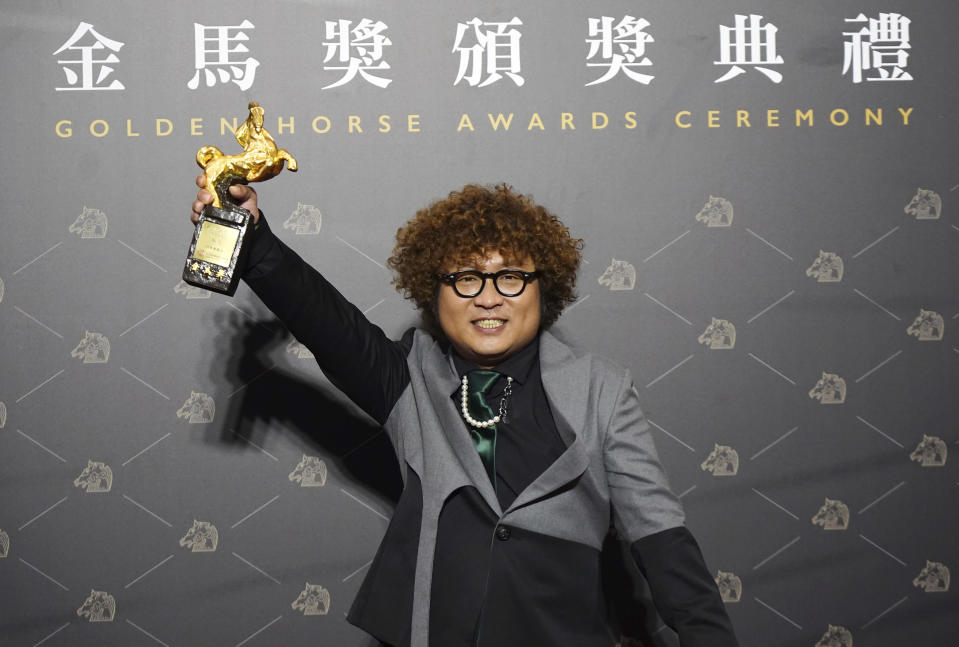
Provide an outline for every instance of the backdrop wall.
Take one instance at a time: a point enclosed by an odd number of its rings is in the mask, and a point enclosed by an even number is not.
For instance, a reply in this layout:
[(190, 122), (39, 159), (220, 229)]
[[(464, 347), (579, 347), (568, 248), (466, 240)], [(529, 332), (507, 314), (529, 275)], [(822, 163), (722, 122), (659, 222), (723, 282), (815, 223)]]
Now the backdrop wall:
[(666, 467), (745, 646), (946, 645), (959, 630), (957, 595), (948, 578), (959, 562), (959, 407), (953, 391), (959, 383), (959, 243), (954, 5), (943, 0), (899, 1), (527, 2), (512, 8), (477, 0), (427, 3), (302, 1), (209, 3), (40, 0), (2, 3), (0, 192), (0, 633), (8, 645), (370, 645), (344, 617), (387, 524), (397, 478), (379, 430), (328, 384), (310, 357), (243, 285), (233, 299), (192, 289), (179, 280), (191, 233), (188, 216), (197, 149), (208, 144), (239, 153), (230, 129), (245, 118), (248, 100), (265, 106), (267, 128), (301, 167), (258, 187), (262, 207), (278, 233), (392, 336), (417, 322), (384, 268), (396, 229), (417, 209), (468, 182), (508, 182), (556, 212), (586, 244), (578, 300), (554, 327), (561, 339), (611, 357), (632, 370)]

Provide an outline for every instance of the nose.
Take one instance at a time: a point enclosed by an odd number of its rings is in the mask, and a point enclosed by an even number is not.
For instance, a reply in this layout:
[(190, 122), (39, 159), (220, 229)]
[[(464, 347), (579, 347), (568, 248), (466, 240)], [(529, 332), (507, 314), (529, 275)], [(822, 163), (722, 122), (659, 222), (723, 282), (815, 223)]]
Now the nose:
[(484, 286), (480, 293), (473, 298), (474, 304), (482, 308), (491, 308), (495, 307), (503, 302), (504, 297), (496, 290), (494, 282), (491, 278), (487, 278)]

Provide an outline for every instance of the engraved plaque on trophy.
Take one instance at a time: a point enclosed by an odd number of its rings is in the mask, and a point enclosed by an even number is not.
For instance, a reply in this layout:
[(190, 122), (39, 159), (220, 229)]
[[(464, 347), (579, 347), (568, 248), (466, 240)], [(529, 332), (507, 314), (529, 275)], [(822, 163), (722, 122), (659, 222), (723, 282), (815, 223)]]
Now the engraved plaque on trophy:
[(234, 184), (267, 180), (279, 174), (285, 160), (290, 171), (297, 171), (297, 162), (290, 153), (277, 147), (272, 137), (263, 126), (264, 109), (255, 102), (250, 102), (248, 119), (235, 132), (236, 139), (245, 150), (240, 155), (224, 155), (216, 146), (205, 146), (198, 151), (196, 158), (207, 179), (207, 188), (214, 196), (213, 203), (205, 207), (199, 217), (183, 270), (182, 280), (192, 285), (232, 296), (236, 291), (252, 238), (254, 223), (253, 214), (233, 202), (228, 188)]

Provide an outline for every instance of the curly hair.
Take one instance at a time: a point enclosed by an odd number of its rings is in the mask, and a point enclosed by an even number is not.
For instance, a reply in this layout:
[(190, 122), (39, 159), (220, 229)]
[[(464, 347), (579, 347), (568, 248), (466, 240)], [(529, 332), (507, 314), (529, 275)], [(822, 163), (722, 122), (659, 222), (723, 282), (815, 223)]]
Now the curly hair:
[(454, 267), (468, 265), (494, 251), (499, 252), (507, 263), (520, 263), (528, 257), (534, 264), (540, 284), (541, 304), (541, 329), (552, 325), (567, 305), (575, 300), (575, 281), (581, 258), (582, 240), (572, 237), (567, 227), (547, 209), (534, 203), (529, 196), (518, 194), (508, 185), (483, 186), (470, 184), (420, 210), (397, 232), (394, 250), (387, 263), (395, 273), (393, 282), (397, 289), (416, 304), (430, 328), (437, 329), (436, 306), (441, 274)]

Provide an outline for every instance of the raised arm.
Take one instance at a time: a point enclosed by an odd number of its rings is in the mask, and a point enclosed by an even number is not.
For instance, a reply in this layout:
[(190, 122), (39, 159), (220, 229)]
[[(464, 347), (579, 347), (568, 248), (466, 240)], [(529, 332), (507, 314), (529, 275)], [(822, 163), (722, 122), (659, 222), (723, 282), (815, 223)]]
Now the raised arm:
[[(247, 185), (234, 185), (229, 190), (237, 203), (254, 214), (255, 232), (248, 263), (243, 278), (263, 302), (284, 324), (296, 338), (310, 349), (321, 368), (334, 384), (378, 422), (384, 423), (393, 405), (410, 381), (406, 360), (410, 340), (398, 342), (390, 340), (381, 329), (373, 324), (317, 271), (279, 240), (272, 232), (259, 210), (256, 192)], [(194, 224), (205, 206), (212, 201), (212, 194), (206, 190), (206, 178), (202, 175), (197, 178), (199, 191), (192, 207)]]

